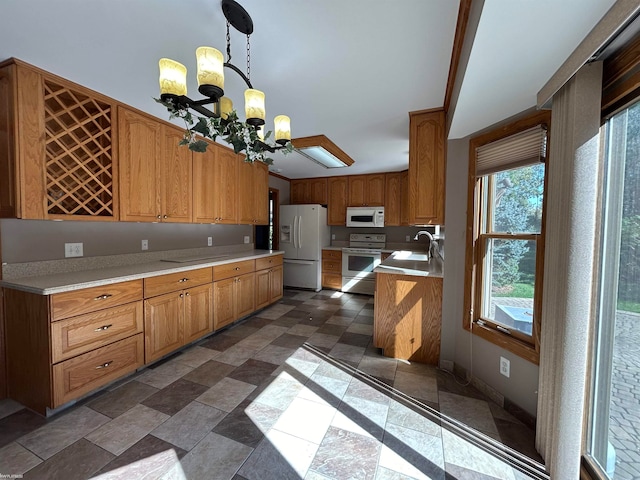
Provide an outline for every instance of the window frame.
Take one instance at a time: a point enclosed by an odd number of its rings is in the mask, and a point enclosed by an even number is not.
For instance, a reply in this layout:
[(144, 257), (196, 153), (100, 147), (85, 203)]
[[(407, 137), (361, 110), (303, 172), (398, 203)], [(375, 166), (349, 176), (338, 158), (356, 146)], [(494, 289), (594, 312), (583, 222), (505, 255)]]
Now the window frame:
[[(547, 200), (548, 168), (545, 167), (541, 230), (539, 234), (526, 233), (510, 234), (482, 233), (482, 218), (479, 207), (485, 203), (482, 177), (476, 177), (476, 149), (481, 146), (521, 132), (537, 125), (544, 125), (550, 133), (551, 119), (551, 111), (545, 110), (536, 112), (506, 125), (471, 139), (469, 145), (467, 224), (467, 238), (466, 242), (463, 328), (468, 331), (537, 365), (539, 364), (542, 299), (542, 289), (544, 273), (544, 252), (545, 216)], [(507, 333), (499, 329), (496, 323), (480, 316), (484, 248), (488, 238), (536, 240), (536, 251), (533, 331), (531, 338), (513, 331)], [(547, 141), (547, 153), (549, 149), (550, 138), (548, 134)]]

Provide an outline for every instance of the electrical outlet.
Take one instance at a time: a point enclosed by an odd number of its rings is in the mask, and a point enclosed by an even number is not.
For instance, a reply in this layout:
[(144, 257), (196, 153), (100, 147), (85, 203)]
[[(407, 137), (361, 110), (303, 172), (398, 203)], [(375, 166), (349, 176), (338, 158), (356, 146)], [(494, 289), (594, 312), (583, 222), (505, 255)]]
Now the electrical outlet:
[(335, 240), (336, 236), (335, 238), (335, 234), (332, 234), (331, 237), (332, 240)]
[(244, 244), (249, 244), (250, 242), (250, 236), (244, 236)]
[(509, 379), (510, 375), (510, 361), (504, 357), (500, 357), (500, 373)]
[(141, 243), (141, 248), (144, 252), (144, 250), (148, 250), (149, 246), (148, 245), (148, 240), (142, 240)]
[(411, 240), (411, 239), (410, 235), (406, 235), (405, 240), (407, 241), (405, 242), (410, 242)]
[(65, 257), (82, 257), (83, 255), (83, 243), (65, 243)]
[(213, 244), (213, 240), (211, 236), (207, 237), (207, 244), (208, 246), (212, 246)]

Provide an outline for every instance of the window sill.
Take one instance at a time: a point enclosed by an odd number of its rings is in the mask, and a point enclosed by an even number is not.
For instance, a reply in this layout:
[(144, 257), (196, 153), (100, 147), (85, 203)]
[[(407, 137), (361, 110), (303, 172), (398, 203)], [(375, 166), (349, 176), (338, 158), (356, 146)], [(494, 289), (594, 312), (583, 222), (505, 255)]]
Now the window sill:
[(533, 346), (514, 338), (509, 335), (485, 326), (478, 325), (477, 323), (473, 323), (472, 328), (466, 327), (467, 330), (471, 330), (472, 333), (502, 348), (511, 352), (520, 357), (537, 365), (539, 365), (539, 352)]

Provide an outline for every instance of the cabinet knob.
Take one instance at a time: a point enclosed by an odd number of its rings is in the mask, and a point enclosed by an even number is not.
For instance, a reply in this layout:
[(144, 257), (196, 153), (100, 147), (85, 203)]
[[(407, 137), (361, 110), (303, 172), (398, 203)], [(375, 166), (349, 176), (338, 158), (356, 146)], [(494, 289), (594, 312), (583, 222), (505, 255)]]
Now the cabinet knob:
[(235, 267), (234, 270), (236, 270), (236, 271), (240, 270), (240, 267)]
[(107, 362), (102, 364), (95, 367), (95, 369), (101, 369), (109, 367), (113, 362), (114, 361), (109, 361)]
[(168, 218), (168, 215), (163, 215), (163, 218), (166, 219)]
[(161, 215), (157, 215), (157, 219), (161, 219)]
[(188, 292), (185, 293), (186, 296), (190, 296), (190, 293)]
[(104, 295), (100, 295), (94, 298), (94, 300), (102, 300), (110, 298), (113, 295), (109, 294), (102, 294)]
[(189, 279), (185, 277), (185, 278), (180, 279), (178, 282), (180, 283), (187, 282)]
[(181, 294), (180, 293), (179, 298), (183, 298), (184, 296), (185, 295)]
[(112, 328), (112, 324), (107, 324), (109, 325), (104, 325), (95, 329), (94, 331), (96, 332), (108, 330), (111, 326)]

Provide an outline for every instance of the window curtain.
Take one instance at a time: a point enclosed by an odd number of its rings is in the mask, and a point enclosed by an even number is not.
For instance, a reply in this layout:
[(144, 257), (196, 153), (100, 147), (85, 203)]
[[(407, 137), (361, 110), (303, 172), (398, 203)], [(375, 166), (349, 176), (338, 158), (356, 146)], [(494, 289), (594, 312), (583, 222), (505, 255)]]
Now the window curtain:
[(602, 81), (602, 62), (594, 62), (584, 66), (553, 96), (548, 171), (545, 265), (544, 277), (536, 447), (544, 459), (552, 479), (579, 479), (583, 426), (584, 401), (587, 373), (588, 333), (592, 318), (592, 301), (594, 257), (597, 224), (600, 109)]

